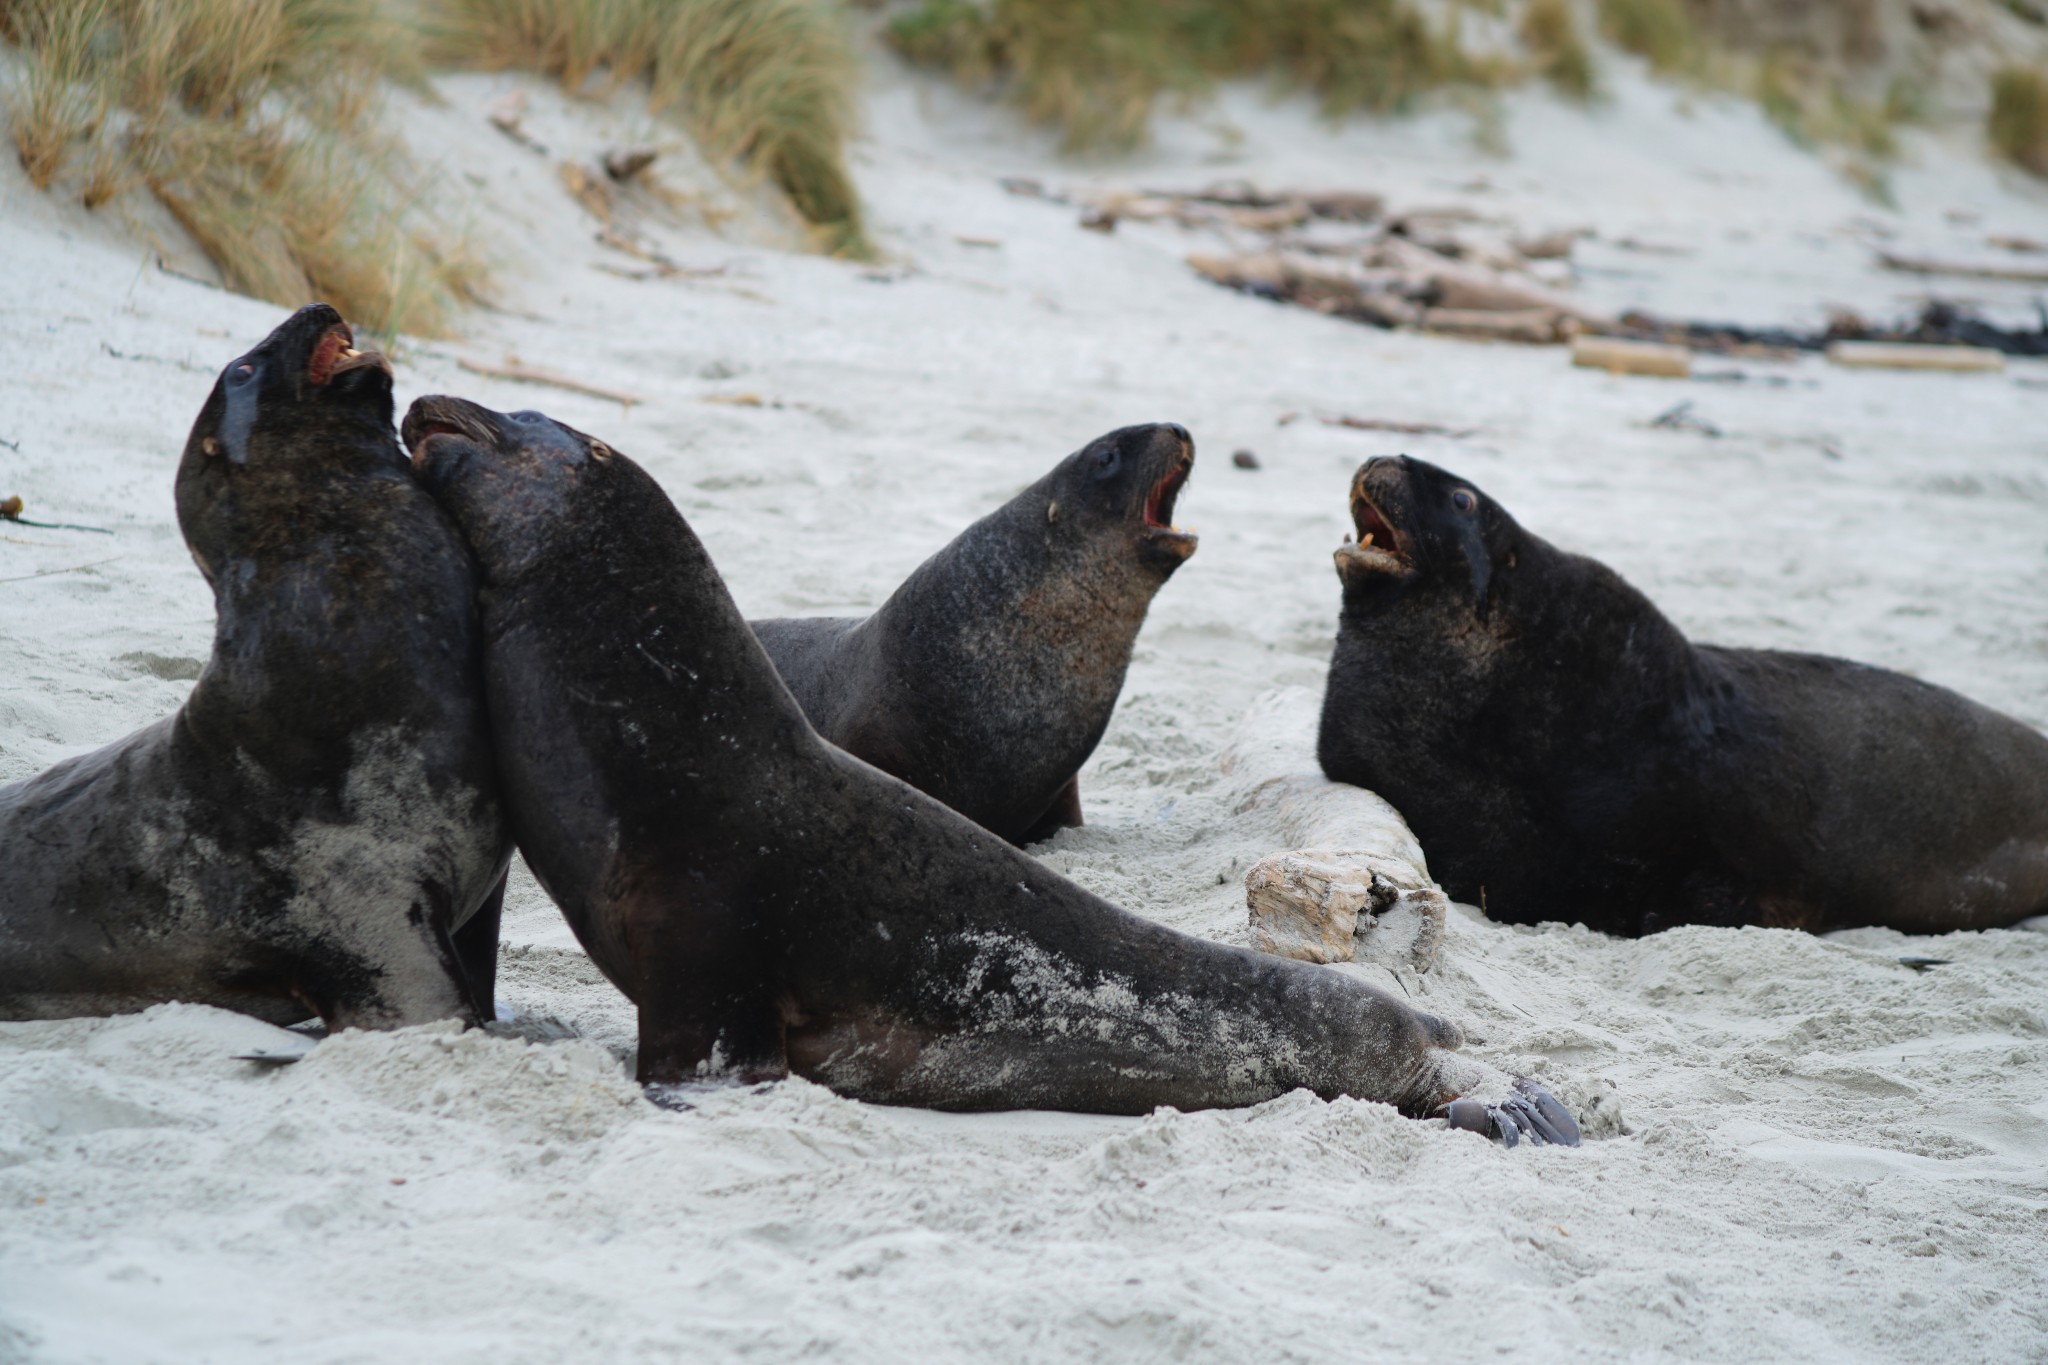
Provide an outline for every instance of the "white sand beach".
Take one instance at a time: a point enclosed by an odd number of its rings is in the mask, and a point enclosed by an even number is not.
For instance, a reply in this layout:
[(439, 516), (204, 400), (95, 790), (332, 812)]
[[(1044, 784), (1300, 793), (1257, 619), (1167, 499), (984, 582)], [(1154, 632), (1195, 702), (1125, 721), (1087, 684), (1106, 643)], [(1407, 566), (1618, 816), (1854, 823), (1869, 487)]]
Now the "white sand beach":
[[(280, 1069), (232, 1060), (280, 1031), (216, 1009), (172, 1004), (123, 1018), (0, 1024), (0, 1363), (164, 1362), (964, 1361), (2048, 1361), (2048, 933), (2029, 928), (1938, 937), (1688, 928), (1627, 942), (1564, 924), (1509, 928), (1461, 906), (1430, 974), (1341, 965), (1460, 1023), (1478, 1057), (1542, 1079), (1584, 1119), (1583, 1148), (1510, 1149), (1372, 1104), (1293, 1095), (1250, 1110), (1120, 1119), (1042, 1113), (954, 1116), (863, 1105), (802, 1081), (703, 1093), (688, 1113), (655, 1108), (630, 1080), (633, 1014), (516, 866), (499, 984), (516, 1029), (337, 1035)], [(1873, 249), (1981, 257), (1987, 233), (2048, 237), (2048, 186), (1993, 167), (1973, 143), (1911, 131), (1892, 209), (1874, 204), (1742, 104), (1656, 85), (1617, 65), (1610, 101), (1585, 110), (1532, 90), (1506, 96), (1507, 155), (1478, 151), (1462, 113), (1330, 126), (1306, 102), (1245, 88), (1164, 123), (1148, 152), (1077, 164), (1006, 112), (875, 56), (853, 165), (884, 260), (869, 265), (811, 256), (765, 195), (723, 183), (629, 99), (577, 104), (537, 77), (441, 76), (435, 104), (394, 92), (390, 117), (498, 267), (497, 310), (467, 315), (462, 337), (397, 347), (399, 403), (436, 391), (555, 414), (644, 463), (692, 521), (750, 616), (861, 613), (967, 524), (1103, 430), (1158, 419), (1190, 427), (1199, 459), (1177, 515), (1203, 543), (1155, 601), (1112, 727), (1080, 780), (1088, 824), (1032, 851), (1086, 888), (1186, 932), (1246, 943), (1243, 872), (1286, 845), (1270, 811), (1241, 811), (1218, 762), (1242, 714), (1271, 687), (1320, 688), (1334, 635), (1348, 476), (1367, 456), (1405, 451), (1466, 474), (1541, 536), (1614, 565), (1699, 640), (1834, 652), (1917, 675), (2048, 727), (2048, 359), (1976, 375), (1850, 371), (1823, 362), (1699, 359), (1689, 381), (1573, 370), (1565, 351), (1384, 332), (1215, 288), (1183, 260), (1217, 241), (1164, 223), (1081, 231), (1075, 207), (1008, 192), (1003, 176), (1062, 190), (1193, 189), (1220, 179), (1378, 192), (1396, 207), (1457, 206), (1525, 232), (1584, 227), (1573, 292), (1594, 307), (1814, 327), (1834, 304), (1877, 318), (1910, 316), (1931, 283), (1875, 267)], [(205, 260), (137, 196), (93, 213), (32, 191), (10, 154), (0, 166), (0, 484), (33, 518), (107, 528), (111, 535), (0, 524), (0, 782), (28, 776), (175, 710), (210, 650), (213, 606), (175, 527), (170, 477), (216, 371), (274, 327), (284, 310), (208, 286)], [(666, 184), (724, 212), (644, 210), (631, 227), (689, 272), (646, 279), (647, 262), (603, 245), (555, 165), (654, 139)], [(2032, 319), (2027, 286), (1953, 279), (1937, 287), (2010, 322)], [(638, 401), (633, 405), (474, 374), (513, 358)], [(484, 111), (518, 89), (538, 152), (494, 130)], [(1394, 435), (1324, 424), (1322, 414), (1439, 425), (1468, 435)], [(1650, 425), (1681, 401), (1721, 434)]]

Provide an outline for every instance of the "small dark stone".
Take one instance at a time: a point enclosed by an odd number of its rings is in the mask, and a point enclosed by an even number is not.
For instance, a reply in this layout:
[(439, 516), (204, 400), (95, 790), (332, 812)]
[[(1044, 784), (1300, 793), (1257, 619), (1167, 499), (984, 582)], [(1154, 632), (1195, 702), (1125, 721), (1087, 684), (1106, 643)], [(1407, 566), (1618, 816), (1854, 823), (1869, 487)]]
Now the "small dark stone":
[(1247, 470), (1256, 470), (1262, 467), (1261, 462), (1256, 454), (1248, 449), (1239, 449), (1232, 454), (1232, 462), (1235, 467)]

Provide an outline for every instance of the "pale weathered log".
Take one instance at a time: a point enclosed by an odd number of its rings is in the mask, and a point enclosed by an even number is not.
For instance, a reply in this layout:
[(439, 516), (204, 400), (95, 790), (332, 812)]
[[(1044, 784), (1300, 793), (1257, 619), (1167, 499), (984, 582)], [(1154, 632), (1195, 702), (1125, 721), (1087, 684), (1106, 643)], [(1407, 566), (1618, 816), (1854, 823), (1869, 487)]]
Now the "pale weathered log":
[(2005, 369), (2004, 356), (1998, 351), (1987, 348), (1955, 345), (1839, 341), (1829, 345), (1826, 354), (1831, 363), (1846, 367), (1973, 372), (1996, 372)]
[(1370, 961), (1399, 970), (1429, 971), (1441, 954), (1448, 901), (1429, 877), (1420, 847), (1397, 812), (1373, 792), (1328, 780), (1318, 770), (1313, 749), (1321, 700), (1305, 688), (1288, 688), (1263, 695), (1248, 712), (1222, 762), (1237, 788), (1239, 810), (1271, 809), (1280, 816), (1283, 836), (1296, 847), (1261, 860), (1246, 876), (1248, 923), (1254, 942), (1264, 950), (1313, 962)]
[(1548, 308), (1507, 311), (1486, 311), (1437, 307), (1424, 310), (1419, 323), (1424, 331), (1448, 335), (1534, 344), (1551, 344), (1560, 340), (1560, 314)]
[(1689, 376), (1691, 353), (1686, 347), (1600, 336), (1582, 335), (1572, 339), (1572, 363), (1577, 366), (1606, 370), (1619, 374), (1635, 374), (1664, 377), (1684, 377)]

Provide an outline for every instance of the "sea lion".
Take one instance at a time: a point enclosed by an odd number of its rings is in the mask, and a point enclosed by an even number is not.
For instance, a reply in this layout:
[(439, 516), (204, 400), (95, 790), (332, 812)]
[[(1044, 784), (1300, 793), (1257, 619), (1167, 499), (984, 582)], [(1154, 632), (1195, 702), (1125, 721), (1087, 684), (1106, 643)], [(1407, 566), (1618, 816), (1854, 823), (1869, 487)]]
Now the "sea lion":
[[(1454, 1054), (1455, 1028), (1338, 972), (1187, 937), (1099, 900), (949, 808), (818, 737), (737, 609), (697, 537), (655, 482), (627, 457), (538, 413), (499, 414), (456, 398), (419, 399), (401, 427), (423, 479), (464, 531), (481, 568), (486, 681), (508, 811), (526, 860), (599, 967), (639, 1008), (638, 1077), (654, 1086), (702, 1078), (765, 1080), (795, 1072), (858, 1099), (957, 1110), (1045, 1107), (1114, 1113), (1250, 1104), (1296, 1088), (1384, 1100), (1416, 1115), (1445, 1108), (1478, 1070)], [(1453, 1122), (1570, 1143), (1577, 1127), (1557, 1102), (1531, 1086), (1449, 1110)]]
[(1445, 889), (1508, 922), (1572, 921), (1626, 936), (1687, 923), (1795, 927), (1817, 932), (1867, 924), (1925, 933), (2006, 925), (2048, 910), (2048, 737), (1947, 690), (1874, 667), (1808, 654), (1695, 645), (1611, 569), (1535, 537), (1468, 480), (1403, 456), (1368, 461), (1353, 479), (1350, 504), (1358, 539), (1335, 552), (1344, 605), (1320, 723), (1319, 759), (1327, 776), (1380, 792), (1405, 814)]
[(501, 815), (482, 695), (473, 567), (452, 524), (415, 480), (393, 437), (392, 372), (383, 356), (356, 347), (338, 312), (319, 304), (301, 310), (222, 373), (191, 431), (176, 478), (176, 511), (191, 554), (216, 594), (217, 628), (211, 659), (179, 712), (124, 739), (0, 791), (0, 1019), (118, 1013), (173, 999), (231, 1008), (282, 1024), (317, 1015), (329, 1028), (398, 1026), (451, 1015), (472, 1023), (490, 1018), (499, 904), (511, 847)]
[(1196, 548), (1197, 536), (1172, 526), (1173, 506), (1192, 469), (1194, 446), (1188, 431), (1173, 423), (1114, 430), (1090, 443), (924, 562), (869, 618), (764, 619), (751, 624), (813, 725), (823, 737), (927, 793), (1014, 844), (1030, 843), (1082, 822), (1077, 774), (1107, 729), (1151, 598)]

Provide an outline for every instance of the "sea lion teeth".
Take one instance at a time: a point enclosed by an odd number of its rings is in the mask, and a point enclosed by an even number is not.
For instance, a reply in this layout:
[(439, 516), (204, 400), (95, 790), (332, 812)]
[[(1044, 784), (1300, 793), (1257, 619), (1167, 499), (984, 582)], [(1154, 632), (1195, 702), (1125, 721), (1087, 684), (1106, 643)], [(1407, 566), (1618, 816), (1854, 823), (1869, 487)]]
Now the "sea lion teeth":
[(1375, 533), (1366, 533), (1357, 543), (1362, 547), (1368, 547), (1373, 545), (1375, 538)]

